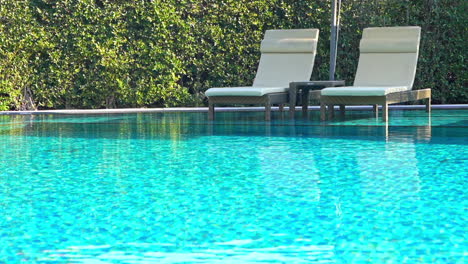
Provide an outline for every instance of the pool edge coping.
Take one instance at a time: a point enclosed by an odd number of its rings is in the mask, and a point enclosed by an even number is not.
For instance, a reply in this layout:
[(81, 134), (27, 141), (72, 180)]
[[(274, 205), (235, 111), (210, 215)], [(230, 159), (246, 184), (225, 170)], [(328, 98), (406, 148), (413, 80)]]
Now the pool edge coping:
[[(108, 109), (74, 109), (52, 110), (15, 111), (0, 111), (0, 115), (26, 115), (49, 114), (62, 114), (66, 115), (75, 114), (116, 114), (139, 113), (154, 113), (177, 112), (208, 112), (208, 107), (172, 107), (170, 108), (130, 108)], [(264, 111), (264, 107), (217, 107), (216, 112), (239, 112), (260, 111)], [(441, 110), (459, 110), (468, 109), (468, 104), (445, 104), (443, 105), (432, 105), (432, 109)], [(421, 110), (425, 109), (425, 105), (390, 105), (389, 110)], [(371, 110), (373, 106), (346, 106), (346, 110), (356, 111), (363, 110)], [(310, 106), (307, 108), (311, 111), (320, 111), (320, 106)], [(279, 111), (279, 107), (272, 107), (272, 111)], [(295, 108), (295, 111), (299, 111), (302, 109), (300, 106)], [(285, 107), (285, 111), (289, 111), (289, 107)]]

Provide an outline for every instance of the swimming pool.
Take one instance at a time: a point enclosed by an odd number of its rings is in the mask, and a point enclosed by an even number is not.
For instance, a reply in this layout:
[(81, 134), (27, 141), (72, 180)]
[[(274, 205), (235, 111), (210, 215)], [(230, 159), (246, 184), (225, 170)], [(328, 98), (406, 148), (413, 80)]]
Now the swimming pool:
[(465, 263), (468, 256), (467, 224), (468, 111), (434, 110), (430, 117), (424, 111), (392, 111), (388, 127), (369, 117), (369, 113), (356, 111), (347, 115), (346, 119), (322, 123), (318, 121), (318, 112), (311, 112), (309, 118), (298, 117), (292, 120), (275, 111), (272, 123), (265, 123), (261, 112), (219, 113), (215, 122), (207, 122), (205, 113), (170, 113), (103, 115), (0, 115), (0, 262), (21, 263)]

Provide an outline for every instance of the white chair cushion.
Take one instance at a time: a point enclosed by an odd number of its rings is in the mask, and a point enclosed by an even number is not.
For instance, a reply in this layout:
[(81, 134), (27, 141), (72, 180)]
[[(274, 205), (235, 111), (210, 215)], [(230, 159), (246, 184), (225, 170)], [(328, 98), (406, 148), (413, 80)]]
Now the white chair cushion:
[(265, 36), (261, 43), (260, 49), (262, 54), (267, 53), (315, 53), (318, 39), (319, 29), (290, 29), (288, 30), (268, 30), (265, 32)]
[(325, 88), (321, 90), (321, 95), (324, 96), (384, 96), (391, 93), (399, 92), (408, 90), (408, 87), (404, 86), (380, 87), (357, 87), (350, 86), (346, 87), (335, 87)]
[(294, 38), (296, 39), (266, 39), (261, 42), (261, 49), (260, 49), (262, 53), (311, 53), (315, 52), (316, 48), (317, 41), (313, 39), (302, 38), (304, 39)]
[(360, 56), (353, 86), (358, 87), (393, 87), (406, 86), (411, 89), (415, 76), (418, 57), (420, 35), (421, 27), (380, 27), (378, 28), (368, 28), (364, 29), (362, 39), (360, 45)]
[(419, 48), (419, 41), (408, 40), (402, 39), (404, 40), (386, 39), (362, 39), (360, 42), (360, 52), (363, 53), (417, 53)]
[(288, 88), (280, 87), (226, 87), (222, 88), (212, 88), (208, 89), (205, 93), (205, 95), (209, 97), (212, 96), (262, 96), (266, 94), (273, 93), (285, 92), (289, 89)]
[(362, 39), (385, 39), (406, 40), (410, 40), (414, 41), (419, 42), (420, 35), (421, 29), (419, 26), (404, 26), (398, 27), (373, 27), (365, 28), (363, 31)]
[(306, 54), (302, 53), (263, 53), (260, 59), (260, 61), (256, 76), (252, 86), (255, 87), (289, 87), (289, 82), (309, 81), (311, 75), (315, 57), (315, 54), (311, 53)]
[(414, 79), (417, 61), (417, 53), (361, 53), (359, 59), (358, 67), (354, 81), (352, 86), (359, 87), (391, 87), (406, 86), (411, 89)]

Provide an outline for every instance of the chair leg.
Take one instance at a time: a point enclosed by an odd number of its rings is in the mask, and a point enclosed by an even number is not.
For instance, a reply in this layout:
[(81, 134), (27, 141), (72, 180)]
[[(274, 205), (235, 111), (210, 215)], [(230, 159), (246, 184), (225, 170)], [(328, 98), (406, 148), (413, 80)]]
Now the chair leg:
[(297, 88), (294, 84), (295, 83), (290, 83), (289, 92), (289, 105), (290, 117), (294, 117), (295, 107), (296, 106)]
[(382, 120), (385, 122), (389, 121), (388, 120), (388, 103), (384, 103), (382, 106)]
[(271, 105), (272, 104), (268, 103), (266, 104), (265, 105), (265, 121), (270, 121), (271, 119)]
[(332, 119), (334, 116), (334, 105), (328, 105), (328, 115), (329, 119)]
[(430, 113), (431, 111), (431, 98), (428, 98), (426, 101), (426, 112)]
[(326, 105), (323, 103), (321, 103), (320, 106), (320, 115), (321, 121), (325, 121), (326, 119)]
[(378, 113), (379, 115), (378, 110), (378, 105), (373, 105), (373, 111), (375, 115), (375, 118), (378, 118)]
[(345, 110), (346, 112), (345, 107), (345, 105), (340, 105), (340, 112), (341, 116), (344, 116), (345, 114)]
[(307, 113), (308, 109), (309, 95), (309, 90), (307, 89), (302, 89), (302, 111), (303, 113)]
[(210, 102), (209, 103), (208, 119), (210, 120), (214, 120), (214, 104)]

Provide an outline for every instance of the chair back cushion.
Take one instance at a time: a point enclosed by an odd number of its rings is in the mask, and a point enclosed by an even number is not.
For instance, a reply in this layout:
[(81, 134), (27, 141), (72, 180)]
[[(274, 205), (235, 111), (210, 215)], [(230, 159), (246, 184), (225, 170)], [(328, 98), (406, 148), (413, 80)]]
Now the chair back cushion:
[(309, 81), (312, 73), (316, 52), (319, 30), (317, 29), (290, 29), (288, 30), (267, 30), (265, 34), (264, 39), (261, 44), (261, 56), (255, 80), (253, 84), (254, 87), (289, 87), (289, 83), (295, 81)]
[(417, 65), (420, 37), (420, 27), (410, 26), (412, 27), (391, 27), (369, 28), (364, 29), (362, 38), (360, 44), (360, 56), (356, 76), (354, 82), (354, 86), (404, 86), (411, 90), (414, 80)]

